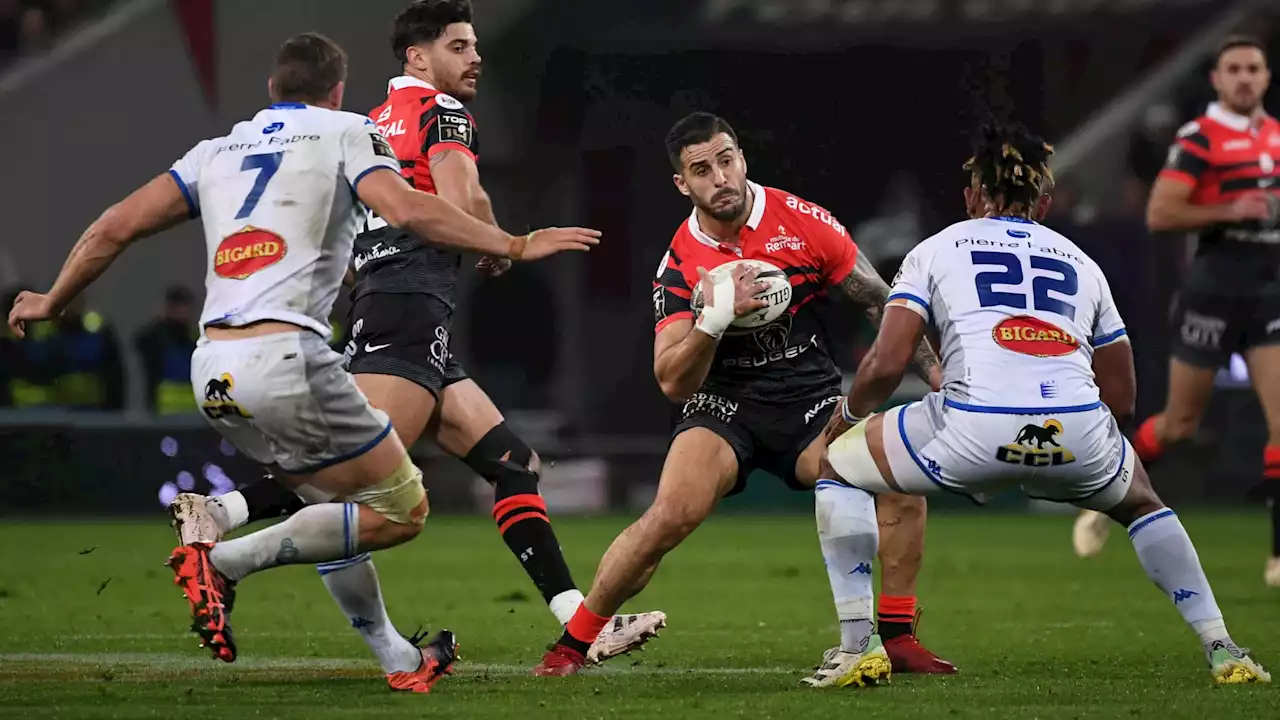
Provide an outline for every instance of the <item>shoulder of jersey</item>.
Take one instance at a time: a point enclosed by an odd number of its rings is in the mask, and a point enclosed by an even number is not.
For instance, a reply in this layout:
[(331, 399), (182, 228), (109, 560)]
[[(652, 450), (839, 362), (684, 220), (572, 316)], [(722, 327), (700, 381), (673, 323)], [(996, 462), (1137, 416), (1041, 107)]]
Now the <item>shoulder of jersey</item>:
[(450, 95), (440, 92), (433, 96), (437, 106), (447, 110), (465, 110), (463, 103)]
[(1176, 134), (1180, 138), (1185, 138), (1201, 132), (1202, 130), (1201, 121), (1197, 120), (1186, 123), (1180, 127)]

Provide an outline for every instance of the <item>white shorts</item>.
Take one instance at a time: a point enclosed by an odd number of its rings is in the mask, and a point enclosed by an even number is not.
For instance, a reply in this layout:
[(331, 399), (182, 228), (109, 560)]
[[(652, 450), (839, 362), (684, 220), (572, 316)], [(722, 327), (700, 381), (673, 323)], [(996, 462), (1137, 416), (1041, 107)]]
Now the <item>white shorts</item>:
[[(1136, 456), (1108, 409), (1100, 404), (1070, 408), (1054, 408), (1055, 412), (1019, 414), (969, 406), (945, 400), (941, 393), (931, 393), (918, 402), (886, 411), (882, 427), (885, 452), (896, 484), (906, 493), (917, 494), (946, 491), (962, 495), (981, 505), (989, 496), (1018, 485), (1027, 496), (1105, 512), (1114, 507), (1128, 494)], [(831, 444), (828, 460), (844, 481), (874, 493), (895, 491), (882, 479), (867, 447), (865, 433), (855, 428)]]
[(274, 466), (289, 474), (306, 475), (361, 455), (375, 446), (392, 430), (387, 414), (372, 407), (342, 365), (342, 356), (331, 350), (321, 337), (311, 332), (287, 332), (237, 340), (201, 340), (192, 356), (192, 380), (196, 398), (211, 425), (244, 454), (263, 465)]

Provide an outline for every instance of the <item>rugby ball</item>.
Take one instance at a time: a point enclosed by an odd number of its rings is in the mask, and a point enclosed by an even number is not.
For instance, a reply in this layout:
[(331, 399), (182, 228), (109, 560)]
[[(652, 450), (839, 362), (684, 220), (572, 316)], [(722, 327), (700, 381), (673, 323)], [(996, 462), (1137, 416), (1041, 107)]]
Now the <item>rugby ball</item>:
[[(761, 271), (756, 280), (764, 283), (768, 286), (754, 297), (764, 300), (768, 303), (765, 307), (734, 320), (732, 326), (746, 331), (767, 325), (777, 319), (789, 307), (792, 297), (792, 287), (786, 273), (776, 266), (766, 261), (753, 259), (743, 259), (728, 262), (718, 266), (708, 273), (714, 282), (723, 277), (733, 278), (747, 268), (756, 268)], [(700, 279), (691, 294), (691, 307), (696, 316), (701, 313), (704, 303), (702, 288), (703, 283)]]

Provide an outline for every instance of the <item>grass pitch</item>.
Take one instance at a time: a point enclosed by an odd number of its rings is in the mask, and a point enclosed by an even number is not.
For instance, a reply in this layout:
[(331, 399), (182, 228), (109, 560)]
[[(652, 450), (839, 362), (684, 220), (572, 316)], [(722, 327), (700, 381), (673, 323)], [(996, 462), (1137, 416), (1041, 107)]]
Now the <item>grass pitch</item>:
[[(241, 659), (232, 666), (213, 662), (187, 631), (186, 605), (162, 563), (174, 541), (164, 521), (0, 524), (0, 717), (9, 718), (516, 718), (952, 718), (1280, 718), (1280, 686), (1213, 688), (1199, 646), (1170, 603), (1145, 580), (1122, 530), (1100, 558), (1081, 562), (1070, 552), (1070, 517), (941, 512), (932, 518), (920, 594), (926, 610), (920, 637), (962, 669), (953, 678), (897, 676), (889, 687), (814, 692), (797, 683), (839, 638), (811, 517), (716, 517), (666, 560), (650, 588), (631, 608), (666, 610), (671, 626), (648, 649), (573, 679), (535, 679), (525, 675), (559, 630), (487, 520), (433, 517), (417, 542), (376, 556), (385, 596), (400, 630), (447, 627), (459, 634), (463, 657), (457, 672), (426, 697), (391, 694), (363, 644), (328, 597), (313, 568), (272, 570), (243, 582), (234, 619)], [(1261, 585), (1267, 535), (1262, 513), (1184, 515), (1235, 638), (1272, 670), (1280, 669), (1280, 592)], [(625, 519), (559, 520), (556, 527), (581, 586), (589, 584), (596, 561)]]

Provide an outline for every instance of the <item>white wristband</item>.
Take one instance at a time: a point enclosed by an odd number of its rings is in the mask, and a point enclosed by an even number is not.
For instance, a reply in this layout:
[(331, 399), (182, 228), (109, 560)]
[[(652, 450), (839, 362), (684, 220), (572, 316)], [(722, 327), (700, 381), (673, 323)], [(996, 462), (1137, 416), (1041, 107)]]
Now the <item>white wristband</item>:
[[(715, 281), (710, 288), (704, 288), (704, 307), (694, 327), (714, 338), (719, 339), (733, 322), (734, 318), (734, 297), (735, 293), (733, 281), (726, 276)], [(710, 302), (705, 302), (707, 294), (710, 294)]]
[(855, 425), (866, 419), (863, 417), (858, 417), (851, 414), (848, 409), (848, 403), (847, 399), (841, 404), (841, 414), (844, 421), (851, 425)]

